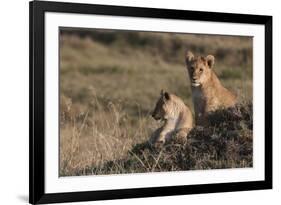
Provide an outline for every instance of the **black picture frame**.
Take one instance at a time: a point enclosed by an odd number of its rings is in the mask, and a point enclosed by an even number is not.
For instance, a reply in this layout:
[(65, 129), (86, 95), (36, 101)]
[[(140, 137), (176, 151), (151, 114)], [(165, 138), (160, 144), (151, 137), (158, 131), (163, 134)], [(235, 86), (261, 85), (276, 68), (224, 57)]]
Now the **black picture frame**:
[[(29, 40), (30, 46), (30, 71), (29, 75), (30, 79), (29, 85), (30, 99), (29, 115), (30, 129), (29, 127), (30, 137), (29, 150), (30, 154), (29, 161), (29, 202), (33, 204), (37, 204), (61, 202), (67, 202), (100, 200), (159, 196), (193, 194), (251, 190), (272, 189), (272, 16), (253, 15), (194, 11), (131, 7), (117, 6), (111, 6), (87, 4), (38, 1), (33, 1), (29, 3), (30, 20)], [(79, 13), (84, 14), (91, 14), (121, 16), (158, 18), (169, 19), (195, 20), (200, 21), (238, 23), (257, 24), (265, 26), (265, 111), (265, 180), (261, 181), (255, 181), (228, 183), (192, 185), (129, 189), (98, 191), (94, 191), (63, 193), (45, 193), (45, 183), (44, 178), (45, 174), (44, 157), (45, 149), (44, 145), (45, 129), (45, 95), (44, 48), (44, 38), (45, 12)]]

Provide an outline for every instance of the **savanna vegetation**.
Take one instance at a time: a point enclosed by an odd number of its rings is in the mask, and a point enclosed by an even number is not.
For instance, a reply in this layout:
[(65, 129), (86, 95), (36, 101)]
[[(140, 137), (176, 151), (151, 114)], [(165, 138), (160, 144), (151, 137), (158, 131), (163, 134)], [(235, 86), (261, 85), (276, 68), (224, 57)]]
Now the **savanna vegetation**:
[[(202, 169), (252, 167), (252, 37), (209, 35), (181, 34), (98, 30), (76, 30), (64, 28), (60, 32), (60, 176), (66, 176), (96, 174), (109, 174)], [(188, 49), (197, 54), (205, 55), (212, 54), (216, 57), (215, 70), (224, 86), (235, 92), (239, 97), (239, 104), (234, 108), (213, 113), (210, 117), (210, 127), (195, 127), (184, 144), (174, 141), (160, 148), (153, 148), (147, 142), (151, 134), (160, 125), (150, 116), (162, 88), (182, 98), (187, 105), (193, 110), (190, 87), (184, 59), (184, 52)]]

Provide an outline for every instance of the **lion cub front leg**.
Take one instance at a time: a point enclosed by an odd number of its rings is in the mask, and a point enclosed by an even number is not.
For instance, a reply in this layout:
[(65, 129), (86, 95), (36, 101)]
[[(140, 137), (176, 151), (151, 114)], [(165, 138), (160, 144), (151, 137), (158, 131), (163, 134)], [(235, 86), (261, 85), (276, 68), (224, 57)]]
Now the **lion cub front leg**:
[(165, 142), (171, 138), (171, 134), (170, 134), (171, 132), (166, 131), (168, 130), (163, 129), (163, 127), (158, 128), (156, 131), (155, 130), (149, 140), (149, 144), (156, 147), (160, 147), (165, 144)]
[(157, 139), (155, 143), (158, 144), (164, 144), (166, 141), (166, 133), (165, 132), (161, 132)]
[(158, 148), (164, 145), (166, 141), (166, 134), (164, 133), (160, 133), (160, 134), (156, 140), (154, 144), (154, 147)]
[(155, 141), (155, 145), (158, 146), (160, 146), (164, 144), (172, 138), (173, 130), (170, 124), (171, 123), (165, 123), (163, 127), (158, 131), (160, 131), (158, 136)]

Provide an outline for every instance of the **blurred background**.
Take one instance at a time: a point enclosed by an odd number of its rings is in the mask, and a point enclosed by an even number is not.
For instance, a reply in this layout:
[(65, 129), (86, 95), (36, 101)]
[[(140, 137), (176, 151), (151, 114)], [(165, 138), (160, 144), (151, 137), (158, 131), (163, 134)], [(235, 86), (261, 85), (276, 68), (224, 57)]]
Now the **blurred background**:
[(252, 37), (191, 34), (160, 33), (148, 32), (100, 30), (61, 28), (60, 33), (60, 170), (60, 176), (82, 175), (92, 166), (102, 166), (104, 162), (111, 160), (117, 160), (125, 156), (133, 145), (146, 141), (152, 132), (160, 125), (150, 117), (150, 113), (153, 109), (162, 89), (166, 90), (179, 96), (193, 110), (189, 80), (185, 64), (184, 54), (186, 50), (190, 50), (196, 55), (206, 56), (210, 54), (215, 56), (215, 63), (214, 70), (224, 85), (239, 96), (239, 102), (252, 102)]

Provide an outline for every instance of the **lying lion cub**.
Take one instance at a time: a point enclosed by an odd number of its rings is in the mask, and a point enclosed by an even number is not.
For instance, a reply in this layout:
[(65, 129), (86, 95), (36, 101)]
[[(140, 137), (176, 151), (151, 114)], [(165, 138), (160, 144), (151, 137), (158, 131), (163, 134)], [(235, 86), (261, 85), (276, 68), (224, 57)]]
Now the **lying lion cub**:
[(193, 126), (193, 121), (192, 114), (190, 110), (179, 97), (176, 96), (167, 92), (161, 91), (161, 95), (156, 104), (156, 106), (151, 116), (156, 120), (160, 120), (164, 121), (164, 125), (156, 130), (152, 135), (150, 139), (150, 144), (163, 144), (168, 141), (174, 136), (184, 141), (186, 139), (187, 135)]
[(224, 87), (223, 86), (213, 70), (213, 67), (215, 59), (211, 54), (206, 57), (202, 57), (200, 56), (196, 57), (190, 52), (186, 52), (186, 64), (190, 79), (191, 85), (193, 102), (194, 106), (196, 124), (203, 125), (207, 123), (207, 117), (208, 113), (216, 110), (231, 107), (235, 105), (236, 101), (236, 96)]

